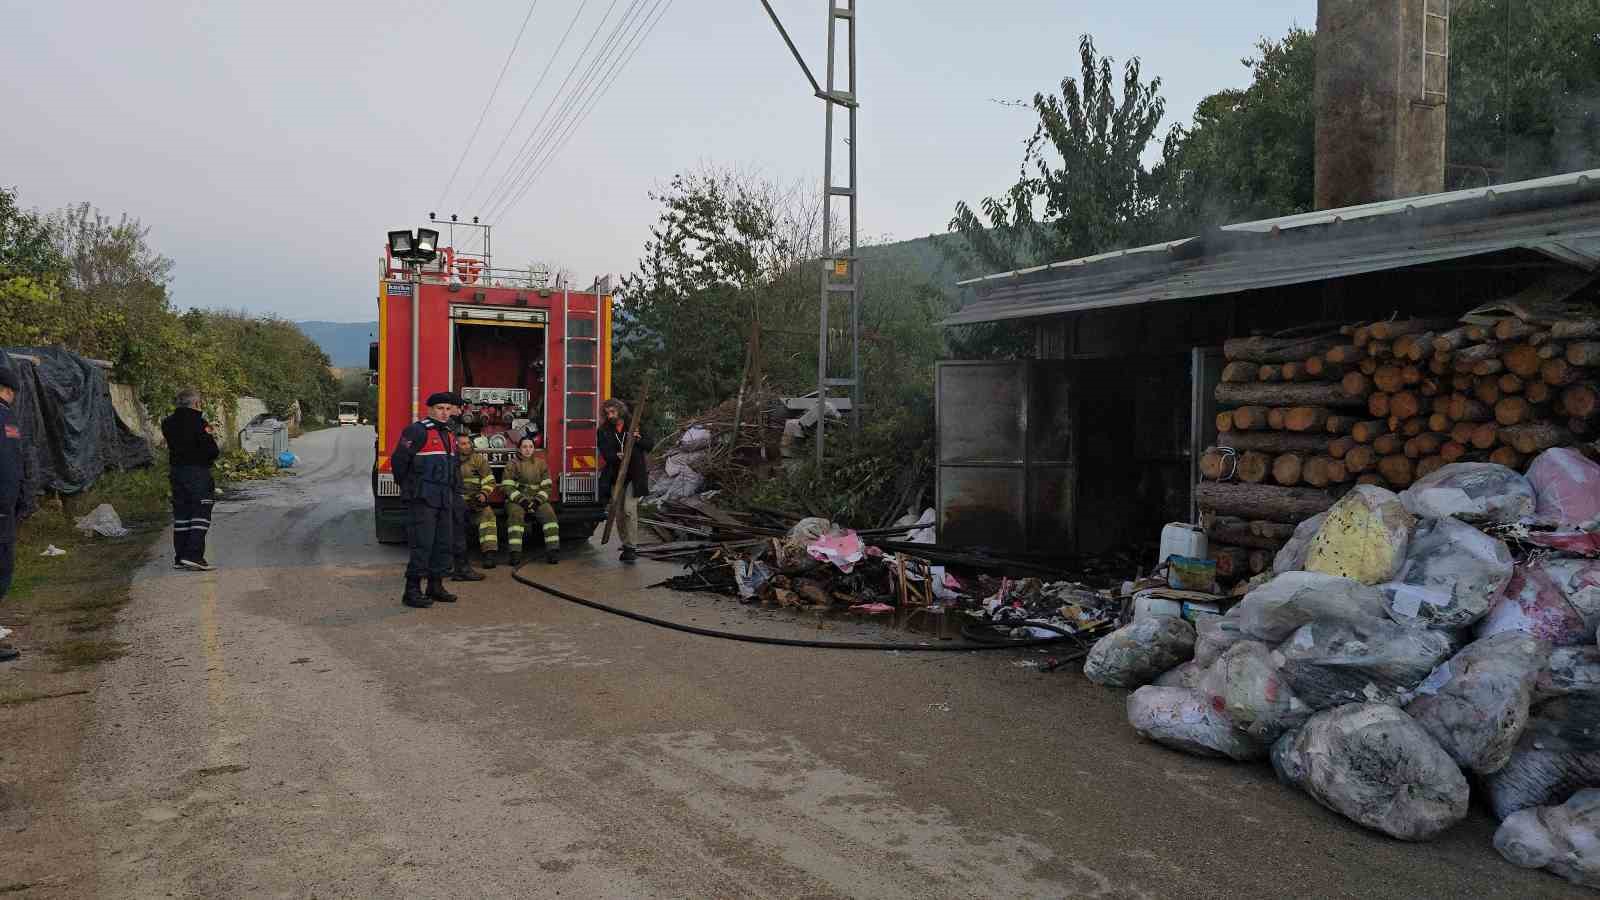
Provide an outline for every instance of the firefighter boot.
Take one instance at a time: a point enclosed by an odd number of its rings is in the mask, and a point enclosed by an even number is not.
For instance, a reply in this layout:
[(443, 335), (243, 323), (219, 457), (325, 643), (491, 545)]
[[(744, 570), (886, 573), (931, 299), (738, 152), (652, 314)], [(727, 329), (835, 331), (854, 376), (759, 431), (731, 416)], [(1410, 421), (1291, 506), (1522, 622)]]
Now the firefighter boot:
[(457, 595), (446, 590), (441, 579), (429, 578), (426, 598), (431, 602), (439, 602), (452, 603), (457, 601)]
[(450, 579), (457, 582), (473, 582), (485, 580), (485, 575), (471, 568), (470, 564), (464, 558), (455, 563)]
[(497, 566), (496, 551), (486, 550), (481, 553), (482, 559), (482, 568), (486, 570), (493, 569)]
[(508, 563), (511, 567), (515, 568), (521, 565), (522, 561), (522, 557), (520, 551), (513, 550), (509, 552)]
[(545, 558), (547, 564), (552, 565), (558, 564), (560, 559), (558, 551), (553, 548), (547, 548)]
[(401, 602), (406, 606), (416, 608), (426, 608), (433, 605), (433, 601), (422, 594), (420, 583), (407, 581)]

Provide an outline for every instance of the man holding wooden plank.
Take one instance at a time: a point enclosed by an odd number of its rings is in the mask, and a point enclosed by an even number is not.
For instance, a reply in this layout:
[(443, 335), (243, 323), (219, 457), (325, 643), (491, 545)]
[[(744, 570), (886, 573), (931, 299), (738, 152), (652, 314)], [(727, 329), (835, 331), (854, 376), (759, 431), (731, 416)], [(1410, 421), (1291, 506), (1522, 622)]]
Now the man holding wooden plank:
[[(602, 408), (605, 419), (597, 433), (597, 448), (603, 462), (600, 484), (600, 496), (610, 498), (620, 477), (623, 485), (622, 502), (611, 509), (622, 545), (621, 560), (629, 563), (637, 559), (636, 545), (638, 500), (648, 493), (648, 465), (646, 457), (651, 448), (651, 442), (634, 429), (629, 442), (628, 425), (629, 413), (627, 405), (614, 397), (606, 401)], [(628, 458), (624, 472), (624, 455)]]

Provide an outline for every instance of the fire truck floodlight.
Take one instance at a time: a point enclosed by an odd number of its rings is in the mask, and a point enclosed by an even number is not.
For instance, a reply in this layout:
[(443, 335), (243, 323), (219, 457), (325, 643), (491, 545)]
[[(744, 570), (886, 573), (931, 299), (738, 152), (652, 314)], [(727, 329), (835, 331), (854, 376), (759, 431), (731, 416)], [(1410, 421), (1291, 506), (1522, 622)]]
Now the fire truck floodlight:
[(391, 252), (396, 258), (403, 258), (409, 255), (413, 250), (412, 233), (408, 230), (388, 231), (388, 240)]
[(417, 231), (417, 239), (416, 244), (418, 252), (425, 255), (430, 259), (436, 255), (439, 236), (439, 231), (420, 227)]

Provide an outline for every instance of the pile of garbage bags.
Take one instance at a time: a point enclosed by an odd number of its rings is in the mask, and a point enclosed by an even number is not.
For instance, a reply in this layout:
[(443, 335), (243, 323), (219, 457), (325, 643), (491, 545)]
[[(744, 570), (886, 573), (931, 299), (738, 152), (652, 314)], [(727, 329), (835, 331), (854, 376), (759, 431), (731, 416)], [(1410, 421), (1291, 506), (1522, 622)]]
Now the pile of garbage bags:
[(1104, 685), (1134, 689), (1127, 704), (1129, 722), (1140, 736), (1187, 753), (1246, 761), (1269, 760), (1280, 780), (1365, 827), (1408, 842), (1432, 839), (1465, 818), (1475, 790), (1502, 821), (1494, 846), (1513, 864), (1547, 869), (1578, 884), (1600, 889), (1600, 467), (1574, 451), (1556, 448), (1536, 458), (1526, 477), (1498, 464), (1464, 463), (1445, 466), (1398, 495), (1377, 486), (1358, 485), (1324, 514), (1302, 524), (1269, 571), (1230, 610), (1193, 623), (1161, 615), (1139, 618), (1098, 643), (1085, 666), (1086, 677)]

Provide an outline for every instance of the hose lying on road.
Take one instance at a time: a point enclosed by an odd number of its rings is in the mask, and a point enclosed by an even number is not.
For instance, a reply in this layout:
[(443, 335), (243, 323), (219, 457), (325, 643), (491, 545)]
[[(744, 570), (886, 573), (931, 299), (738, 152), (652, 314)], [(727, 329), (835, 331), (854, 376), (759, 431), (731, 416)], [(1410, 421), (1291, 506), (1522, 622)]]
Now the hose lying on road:
[(1076, 642), (1080, 647), (1068, 655), (1068, 660), (1087, 654), (1088, 649), (1080, 637), (1057, 627), (1032, 623), (1028, 624), (1060, 633), (1058, 637), (1029, 639), (1004, 642), (918, 644), (885, 642), (823, 641), (770, 637), (722, 631), (674, 622), (612, 606), (565, 592), (523, 577), (519, 568), (512, 571), (513, 580), (560, 599), (596, 610), (647, 624), (695, 635), (767, 645), (848, 650), (890, 650), (936, 652), (958, 652), (1024, 648), (1059, 644), (1063, 642)]

